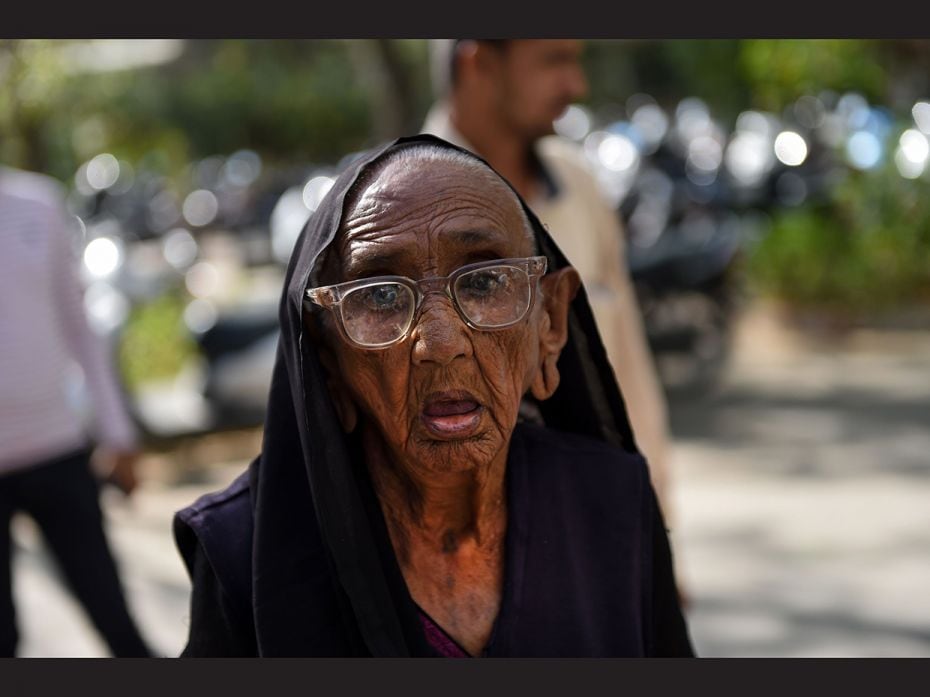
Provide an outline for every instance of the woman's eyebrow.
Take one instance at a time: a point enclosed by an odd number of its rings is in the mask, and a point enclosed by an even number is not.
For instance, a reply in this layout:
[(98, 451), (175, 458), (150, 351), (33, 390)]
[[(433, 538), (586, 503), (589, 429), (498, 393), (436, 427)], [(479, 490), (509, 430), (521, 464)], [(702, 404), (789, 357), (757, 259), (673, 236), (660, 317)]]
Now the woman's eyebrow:
[(486, 230), (466, 230), (446, 233), (450, 236), (454, 236), (457, 243), (464, 245), (484, 246), (502, 243), (507, 241), (506, 237), (499, 232), (494, 232)]
[[(347, 281), (373, 275), (404, 275), (400, 270), (404, 268), (404, 263), (409, 261), (410, 249), (402, 248), (389, 251), (376, 244), (369, 244), (362, 248), (354, 250), (349, 254), (345, 267), (345, 274)], [(502, 253), (501, 247), (509, 241), (507, 237), (499, 231), (480, 229), (447, 231), (444, 236), (452, 242), (457, 253), (466, 252), (487, 253), (491, 255)]]
[(397, 273), (395, 270), (407, 255), (404, 251), (366, 253), (365, 251), (352, 254), (347, 264), (346, 273), (348, 277), (353, 278), (374, 274), (383, 275), (392, 275)]

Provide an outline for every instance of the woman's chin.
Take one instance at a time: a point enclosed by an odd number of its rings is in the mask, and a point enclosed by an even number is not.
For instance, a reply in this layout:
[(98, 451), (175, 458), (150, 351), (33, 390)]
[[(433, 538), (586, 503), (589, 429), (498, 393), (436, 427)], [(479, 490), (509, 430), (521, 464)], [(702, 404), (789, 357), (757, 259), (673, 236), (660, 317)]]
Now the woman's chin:
[(489, 464), (499, 452), (506, 439), (501, 439), (498, 431), (485, 422), (487, 414), (472, 415), (472, 417), (440, 424), (420, 422), (417, 435), (413, 442), (416, 451), (407, 451), (407, 455), (417, 470), (441, 473), (466, 472), (481, 469)]

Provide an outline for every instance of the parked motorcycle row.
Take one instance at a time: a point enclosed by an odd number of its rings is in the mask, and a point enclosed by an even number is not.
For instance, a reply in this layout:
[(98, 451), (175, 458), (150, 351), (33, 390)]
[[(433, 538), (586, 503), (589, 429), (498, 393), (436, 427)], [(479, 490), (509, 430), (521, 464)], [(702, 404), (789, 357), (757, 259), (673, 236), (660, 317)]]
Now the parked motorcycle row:
[(912, 109), (913, 122), (900, 134), (888, 109), (868, 104), (860, 94), (804, 95), (778, 115), (759, 111), (743, 111), (729, 132), (701, 99), (683, 98), (670, 114), (648, 95), (633, 95), (626, 104), (626, 119), (612, 121), (600, 128), (592, 128), (593, 117), (581, 107), (572, 106), (557, 125), (560, 133), (579, 142), (607, 194), (613, 200), (626, 227), (629, 266), (644, 317), (645, 328), (664, 386), (669, 391), (704, 392), (716, 383), (730, 350), (732, 325), (746, 288), (739, 263), (754, 243), (765, 234), (774, 211), (825, 200), (850, 171), (876, 169), (892, 156), (902, 177), (919, 177), (926, 167), (930, 104), (919, 102)]
[[(855, 94), (803, 96), (780, 115), (747, 110), (727, 129), (702, 100), (687, 97), (669, 112), (645, 94), (629, 98), (625, 118), (600, 125), (587, 109), (573, 105), (556, 125), (560, 134), (577, 141), (626, 227), (627, 259), (660, 375), (668, 391), (711, 389), (727, 359), (732, 323), (745, 287), (739, 274), (741, 255), (765, 233), (772, 211), (824, 197), (852, 169), (870, 169), (891, 155), (896, 133), (890, 113)], [(256, 152), (244, 150), (193, 162), (179, 182), (103, 153), (83, 164), (76, 173), (70, 204), (82, 225), (79, 243), (87, 289), (86, 306), (93, 325), (119, 346), (133, 310), (170, 293), (180, 293), (185, 302), (179, 331), (196, 349), (196, 356), (174, 377), (132, 390), (132, 406), (140, 428), (153, 439), (261, 423), (277, 345), (277, 305), (284, 267), (304, 222), (328, 191), (338, 171), (348, 162), (283, 169), (267, 166)], [(893, 156), (902, 176), (920, 176), (928, 157), (924, 149), (930, 105), (920, 102), (912, 111), (917, 126), (901, 134)]]

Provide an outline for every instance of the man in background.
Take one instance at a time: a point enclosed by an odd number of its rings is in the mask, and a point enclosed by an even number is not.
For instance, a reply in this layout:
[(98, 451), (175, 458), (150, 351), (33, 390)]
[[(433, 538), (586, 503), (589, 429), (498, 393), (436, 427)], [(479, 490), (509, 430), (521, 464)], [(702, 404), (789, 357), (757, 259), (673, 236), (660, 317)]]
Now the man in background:
[(72, 219), (65, 211), (59, 185), (48, 177), (0, 167), (0, 656), (13, 656), (18, 640), (12, 593), (10, 524), (14, 512), (25, 511), (37, 522), (71, 589), (116, 656), (148, 656), (149, 651), (129, 613), (104, 531), (96, 479), (90, 467), (91, 446), (79, 415), (68, 405), (65, 389), (69, 358), (79, 363), (95, 407), (98, 454), (110, 462), (111, 480), (128, 495), (135, 486), (136, 435), (123, 403), (118, 382), (111, 366), (105, 342), (88, 327), (73, 247)]
[(647, 343), (641, 316), (626, 266), (623, 230), (617, 212), (607, 203), (579, 148), (566, 139), (554, 135), (553, 123), (571, 103), (584, 97), (588, 87), (580, 62), (582, 43), (575, 40), (445, 40), (432, 42), (432, 69), (439, 100), (431, 110), (422, 129), (481, 155), (524, 197), (581, 276), (610, 361), (620, 383), (638, 445), (648, 461), (653, 482), (667, 521), (670, 516), (668, 477), (669, 440), (665, 399)]

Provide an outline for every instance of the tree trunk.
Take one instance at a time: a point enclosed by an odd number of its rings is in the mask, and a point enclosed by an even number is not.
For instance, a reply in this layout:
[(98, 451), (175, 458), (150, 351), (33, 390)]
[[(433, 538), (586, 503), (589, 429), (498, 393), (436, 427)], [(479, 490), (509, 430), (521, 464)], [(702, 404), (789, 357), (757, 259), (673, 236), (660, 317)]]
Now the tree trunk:
[(381, 142), (418, 131), (418, 127), (412, 81), (395, 45), (391, 39), (371, 40), (348, 40), (350, 58), (361, 82), (368, 92), (372, 109), (373, 137)]

